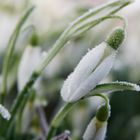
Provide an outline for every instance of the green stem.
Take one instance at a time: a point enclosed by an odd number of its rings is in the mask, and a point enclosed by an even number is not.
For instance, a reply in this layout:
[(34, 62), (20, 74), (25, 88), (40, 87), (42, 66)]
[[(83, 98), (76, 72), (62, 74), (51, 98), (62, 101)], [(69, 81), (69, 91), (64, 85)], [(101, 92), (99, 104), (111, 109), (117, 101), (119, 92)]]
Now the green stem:
[(4, 59), (2, 70), (2, 90), (1, 94), (0, 103), (4, 104), (2, 103), (4, 103), (4, 99), (6, 95), (7, 89), (7, 83), (8, 71), (10, 63), (10, 60), (12, 56), (15, 45), (18, 37), (20, 33), (20, 30), (22, 26), (25, 22), (26, 20), (29, 16), (32, 11), (33, 11), (34, 7), (32, 7), (28, 10), (27, 11), (20, 20), (15, 29), (13, 33), (10, 38), (6, 52)]
[(7, 124), (7, 128), (6, 126), (5, 132), (6, 134), (6, 131), (12, 131), (8, 128), (11, 128), (11, 126), (13, 123), (15, 119), (17, 113), (22, 106), (23, 108), (23, 103), (25, 107), (26, 102), (25, 99), (26, 99), (27, 101), (30, 96), (31, 95), (27, 93), (30, 93), (31, 89), (31, 88), (38, 77), (40, 75), (37, 73), (33, 73), (30, 79), (30, 80), (21, 92), (22, 93), (18, 94), (18, 96), (15, 101), (11, 109), (11, 117), (8, 123)]
[[(46, 140), (51, 140), (51, 139), (55, 132), (57, 128), (60, 124), (69, 111), (70, 111), (75, 104), (79, 102), (80, 101), (77, 101), (73, 103), (66, 103), (60, 110), (56, 115), (52, 121), (50, 127), (48, 134), (46, 138)], [(109, 101), (108, 97), (102, 94), (97, 93), (97, 94), (92, 95), (93, 98), (93, 96), (98, 96), (104, 99), (106, 103), (106, 107), (109, 109), (110, 108)], [(90, 97), (92, 97), (90, 96), (86, 96), (88, 97), (84, 97), (83, 99), (80, 100), (86, 99)]]

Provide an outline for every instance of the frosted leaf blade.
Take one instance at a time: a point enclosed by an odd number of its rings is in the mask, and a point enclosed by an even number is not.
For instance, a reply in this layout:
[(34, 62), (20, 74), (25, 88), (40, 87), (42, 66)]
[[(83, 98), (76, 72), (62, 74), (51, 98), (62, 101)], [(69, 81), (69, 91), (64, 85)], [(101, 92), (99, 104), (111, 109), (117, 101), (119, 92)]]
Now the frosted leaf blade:
[(115, 82), (108, 83), (97, 85), (93, 91), (92, 91), (91, 95), (94, 95), (96, 93), (109, 93), (107, 92), (111, 93), (109, 92), (122, 91), (126, 91), (124, 90), (131, 91), (135, 91), (139, 92), (140, 90), (140, 86), (129, 82), (116, 81), (118, 82)]
[(19, 65), (18, 72), (18, 87), (19, 91), (21, 91), (29, 79), (32, 73), (35, 69), (40, 61), (41, 57), (41, 49), (42, 48), (38, 47), (27, 46), (25, 49)]

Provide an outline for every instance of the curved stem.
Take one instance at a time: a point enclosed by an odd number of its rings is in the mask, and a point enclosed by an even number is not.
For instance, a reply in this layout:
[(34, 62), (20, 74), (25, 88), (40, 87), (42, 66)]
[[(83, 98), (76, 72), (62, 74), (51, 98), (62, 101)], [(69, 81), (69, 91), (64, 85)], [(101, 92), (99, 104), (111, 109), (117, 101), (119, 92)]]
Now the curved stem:
[[(51, 140), (51, 139), (55, 132), (57, 128), (60, 124), (69, 111), (71, 110), (74, 105), (80, 101), (79, 99), (79, 101), (72, 103), (66, 103), (60, 110), (56, 115), (52, 121), (50, 127), (48, 134), (46, 138), (46, 140)], [(97, 93), (97, 94), (92, 95), (93, 98), (93, 96), (98, 96), (104, 99), (106, 103), (107, 108), (110, 108), (109, 101), (108, 97), (102, 94)], [(80, 100), (88, 99), (87, 98), (91, 97), (91, 96), (86, 96), (88, 97), (84, 97), (83, 99)]]
[(106, 103), (106, 104), (109, 108), (110, 104), (109, 106), (109, 100), (107, 96), (99, 93), (97, 93), (92, 96), (97, 96), (103, 98)]

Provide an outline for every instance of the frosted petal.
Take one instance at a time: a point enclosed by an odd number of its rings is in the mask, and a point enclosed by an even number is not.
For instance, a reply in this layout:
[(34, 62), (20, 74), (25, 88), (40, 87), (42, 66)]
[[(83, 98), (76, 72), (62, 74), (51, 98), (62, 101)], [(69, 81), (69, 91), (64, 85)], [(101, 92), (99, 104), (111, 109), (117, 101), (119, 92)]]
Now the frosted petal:
[(95, 70), (88, 78), (84, 81), (74, 93), (67, 101), (72, 102), (73, 102), (81, 98), (87, 94), (94, 88), (95, 88), (98, 83), (108, 74), (111, 69), (113, 65), (114, 60), (116, 53), (113, 53), (113, 54), (107, 57)]
[(96, 67), (98, 65), (102, 58), (104, 54), (105, 49), (107, 45), (106, 43), (103, 43), (94, 48), (85, 55), (79, 63), (75, 69), (74, 72), (69, 75), (66, 81), (65, 81), (61, 91), (61, 95), (64, 100), (68, 100), (68, 98), (70, 98), (75, 91), (79, 86), (91, 73)]
[(37, 66), (41, 58), (41, 49), (38, 47), (33, 47), (30, 46), (26, 47), (20, 62), (18, 72), (18, 89), (21, 91), (23, 87), (24, 87), (26, 83), (29, 79), (33, 71)]

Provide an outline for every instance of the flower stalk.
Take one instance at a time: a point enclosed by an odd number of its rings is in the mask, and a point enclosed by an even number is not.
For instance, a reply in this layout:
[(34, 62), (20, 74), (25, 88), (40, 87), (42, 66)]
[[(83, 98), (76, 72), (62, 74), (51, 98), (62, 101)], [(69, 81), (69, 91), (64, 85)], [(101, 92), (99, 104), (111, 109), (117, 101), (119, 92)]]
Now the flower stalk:
[[(84, 98), (77, 101), (73, 103), (66, 103), (55, 116), (52, 121), (50, 127), (48, 134), (46, 138), (46, 140), (50, 140), (54, 135), (58, 127), (62, 121), (69, 112), (70, 110), (71, 112), (71, 110), (74, 106), (75, 105), (78, 103), (79, 103), (80, 100), (83, 100), (88, 98), (90, 97), (84, 97)], [(98, 96), (104, 99), (106, 103), (107, 104), (105, 104), (107, 108), (111, 108), (109, 106), (109, 101), (107, 97), (105, 95), (101, 94), (95, 94), (92, 96)]]
[(32, 7), (26, 11), (26, 13), (21, 18), (14, 31), (10, 38), (9, 43), (8, 41), (8, 45), (4, 59), (2, 70), (2, 88), (0, 102), (1, 103), (3, 104), (4, 103), (4, 99), (6, 95), (7, 91), (7, 82), (8, 72), (10, 61), (11, 58), (13, 53), (16, 42), (18, 37), (20, 33), (21, 28), (33, 10), (34, 8), (34, 6)]

